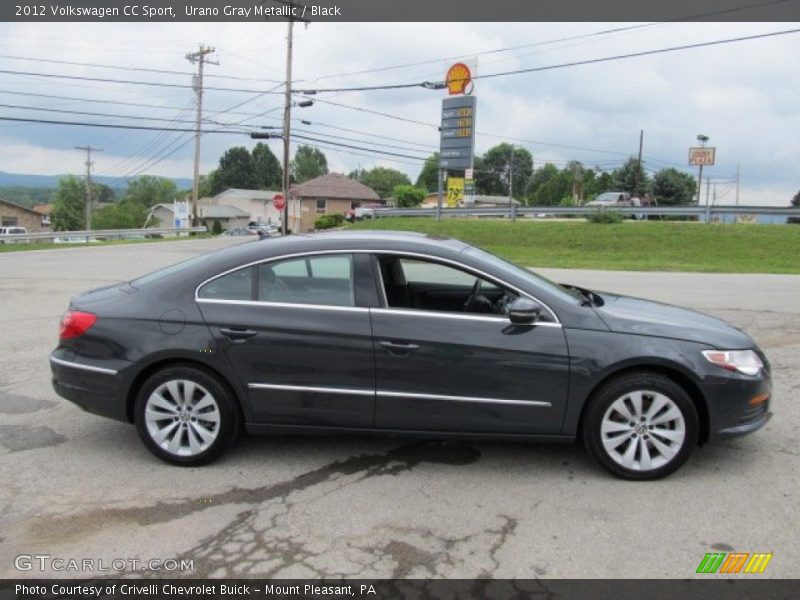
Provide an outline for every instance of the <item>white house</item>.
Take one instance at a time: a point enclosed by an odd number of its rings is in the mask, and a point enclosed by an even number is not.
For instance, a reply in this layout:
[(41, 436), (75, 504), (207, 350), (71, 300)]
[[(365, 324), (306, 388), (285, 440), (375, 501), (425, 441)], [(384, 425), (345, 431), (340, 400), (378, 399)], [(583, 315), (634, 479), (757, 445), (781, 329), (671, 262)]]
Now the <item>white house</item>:
[(249, 220), (261, 223), (278, 223), (281, 217), (280, 212), (273, 206), (273, 198), (280, 191), (254, 190), (230, 188), (213, 197), (201, 199), (199, 211), (202, 215), (204, 206), (228, 206), (235, 207), (249, 215)]

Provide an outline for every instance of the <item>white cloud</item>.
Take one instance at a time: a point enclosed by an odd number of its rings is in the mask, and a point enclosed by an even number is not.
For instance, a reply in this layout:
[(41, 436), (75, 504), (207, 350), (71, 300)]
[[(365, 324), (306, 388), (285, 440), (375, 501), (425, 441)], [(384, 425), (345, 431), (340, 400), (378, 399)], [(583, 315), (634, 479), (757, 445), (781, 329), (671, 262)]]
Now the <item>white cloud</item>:
[[(652, 170), (669, 165), (695, 172), (685, 166), (687, 150), (698, 133), (707, 133), (718, 150), (718, 165), (710, 172), (719, 180), (731, 180), (739, 163), (742, 171), (742, 201), (785, 204), (800, 186), (797, 159), (800, 153), (799, 79), (796, 75), (796, 57), (800, 55), (800, 36), (787, 36), (478, 81), (478, 131), (526, 140), (537, 161), (580, 159), (588, 165), (612, 166), (637, 151), (639, 130), (645, 130), (645, 157)], [(479, 57), (479, 74), (562, 63), (792, 28), (789, 24), (668, 23), (613, 34), (542, 45), (550, 40), (628, 26), (596, 23), (539, 24), (425, 23), (393, 24), (317, 23), (295, 29), (295, 78), (304, 80), (303, 86), (333, 87), (441, 79), (449, 56), (467, 56), (504, 47), (537, 44), (507, 52), (492, 53)], [(201, 41), (215, 45), (221, 65), (208, 68), (209, 74), (281, 81), (284, 72), (285, 23), (81, 24), (7, 24), (0, 24), (0, 53), (190, 72), (184, 56)], [(0, 170), (46, 174), (82, 171), (82, 159), (72, 146), (89, 143), (107, 148), (97, 165), (99, 173), (116, 165), (116, 175), (154, 160), (179, 135), (63, 127), (0, 125)], [(430, 145), (417, 151), (387, 150), (424, 155), (439, 143), (436, 129), (324, 104), (324, 99), (436, 124), (442, 92), (416, 90), (320, 94), (314, 107), (296, 110), (294, 115), (316, 124), (303, 127), (320, 135), (363, 136), (322, 127), (322, 123)], [(192, 100), (191, 90), (96, 83), (4, 75), (2, 89), (176, 107), (167, 109), (151, 109), (0, 94), (0, 103), (172, 119)], [(190, 76), (128, 72), (0, 59), (0, 68), (190, 84)], [(381, 164), (401, 168), (415, 178), (419, 167), (387, 157), (366, 158), (341, 150), (325, 149), (332, 170), (347, 171)], [(246, 136), (210, 135), (203, 140), (203, 171), (212, 168), (226, 147), (253, 144)], [(183, 177), (191, 176), (192, 144), (146, 170), (150, 173)], [(206, 96), (207, 114), (228, 108), (250, 97), (246, 94), (210, 90)], [(0, 115), (100, 121), (102, 117), (30, 112), (2, 107)], [(281, 95), (266, 95), (242, 106), (244, 112), (264, 112), (282, 106)], [(267, 89), (273, 84), (208, 77), (207, 86)], [(332, 77), (339, 74), (423, 61), (433, 62), (408, 68)], [(278, 125), (279, 109), (245, 124)], [(476, 142), (480, 152), (501, 140), (483, 135)], [(190, 105), (175, 126), (192, 127)], [(223, 113), (218, 119), (241, 120), (246, 116)], [(280, 142), (272, 141), (272, 150), (280, 156)]]

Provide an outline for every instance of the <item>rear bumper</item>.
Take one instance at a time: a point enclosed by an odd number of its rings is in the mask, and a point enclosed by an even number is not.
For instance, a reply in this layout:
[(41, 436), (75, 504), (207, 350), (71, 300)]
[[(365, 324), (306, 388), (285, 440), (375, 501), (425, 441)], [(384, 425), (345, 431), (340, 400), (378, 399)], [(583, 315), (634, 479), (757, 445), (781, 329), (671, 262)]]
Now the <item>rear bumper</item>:
[(50, 354), (50, 363), (52, 374), (52, 385), (58, 395), (74, 403), (87, 412), (121, 421), (128, 422), (126, 387), (123, 383), (122, 371), (129, 363), (117, 360), (109, 361), (90, 361), (63, 350), (57, 350)]

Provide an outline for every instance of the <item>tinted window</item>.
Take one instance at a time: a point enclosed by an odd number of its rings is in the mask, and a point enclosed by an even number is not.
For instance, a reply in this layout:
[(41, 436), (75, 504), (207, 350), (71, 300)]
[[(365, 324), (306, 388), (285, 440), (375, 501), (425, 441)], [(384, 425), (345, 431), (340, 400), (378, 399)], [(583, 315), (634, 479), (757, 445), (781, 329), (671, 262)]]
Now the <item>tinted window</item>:
[(260, 301), (343, 306), (354, 306), (354, 283), (352, 261), (352, 255), (342, 255), (305, 257), (258, 265), (258, 292), (257, 297)]
[(209, 299), (232, 300), (251, 300), (252, 296), (252, 281), (253, 267), (248, 267), (233, 272), (213, 280), (204, 285), (199, 291), (199, 298)]

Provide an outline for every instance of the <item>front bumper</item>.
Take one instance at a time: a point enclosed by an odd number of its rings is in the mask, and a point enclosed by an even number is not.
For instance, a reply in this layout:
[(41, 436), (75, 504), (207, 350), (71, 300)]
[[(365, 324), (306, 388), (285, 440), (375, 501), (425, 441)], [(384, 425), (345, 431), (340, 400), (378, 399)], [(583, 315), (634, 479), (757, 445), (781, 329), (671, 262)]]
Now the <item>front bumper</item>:
[(82, 357), (76, 357), (73, 352), (57, 349), (50, 354), (53, 387), (58, 395), (72, 402), (88, 412), (117, 420), (128, 422), (127, 396), (121, 372), (129, 363), (120, 360), (105, 361), (89, 360)]
[[(704, 389), (708, 404), (709, 412), (710, 438), (740, 436), (755, 432), (765, 426), (773, 415), (771, 411), (772, 399), (772, 383), (769, 371), (763, 371), (759, 376), (752, 377), (736, 374), (714, 376), (706, 379)], [(762, 399), (754, 405), (750, 403)]]

